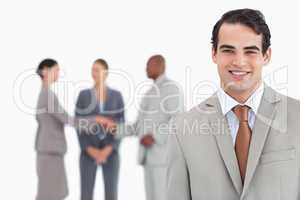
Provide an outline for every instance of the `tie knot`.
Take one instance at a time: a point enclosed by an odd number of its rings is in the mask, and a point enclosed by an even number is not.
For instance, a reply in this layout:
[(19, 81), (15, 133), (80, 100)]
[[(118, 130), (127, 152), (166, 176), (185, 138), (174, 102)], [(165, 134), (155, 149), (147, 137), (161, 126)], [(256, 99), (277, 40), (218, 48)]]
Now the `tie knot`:
[(248, 112), (250, 108), (248, 106), (244, 105), (238, 105), (234, 107), (233, 110), (233, 111), (241, 123), (242, 122), (247, 122), (248, 120)]

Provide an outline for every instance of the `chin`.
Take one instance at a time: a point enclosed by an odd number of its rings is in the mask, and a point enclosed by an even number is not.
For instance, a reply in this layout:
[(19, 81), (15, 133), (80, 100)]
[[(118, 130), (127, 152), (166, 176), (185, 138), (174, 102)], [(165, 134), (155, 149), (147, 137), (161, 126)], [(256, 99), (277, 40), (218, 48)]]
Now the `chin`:
[(251, 90), (254, 88), (254, 84), (249, 81), (245, 81), (239, 82), (232, 81), (232, 82), (227, 83), (225, 87), (225, 89), (237, 92), (243, 92)]

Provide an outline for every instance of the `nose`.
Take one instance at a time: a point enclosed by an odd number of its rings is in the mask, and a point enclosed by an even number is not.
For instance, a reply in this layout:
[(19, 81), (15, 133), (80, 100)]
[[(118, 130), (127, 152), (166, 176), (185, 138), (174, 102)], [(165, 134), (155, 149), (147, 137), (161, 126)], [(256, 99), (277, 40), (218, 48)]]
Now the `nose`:
[(246, 65), (246, 58), (243, 53), (238, 53), (234, 56), (233, 61), (233, 63), (232, 64), (236, 67), (242, 67)]

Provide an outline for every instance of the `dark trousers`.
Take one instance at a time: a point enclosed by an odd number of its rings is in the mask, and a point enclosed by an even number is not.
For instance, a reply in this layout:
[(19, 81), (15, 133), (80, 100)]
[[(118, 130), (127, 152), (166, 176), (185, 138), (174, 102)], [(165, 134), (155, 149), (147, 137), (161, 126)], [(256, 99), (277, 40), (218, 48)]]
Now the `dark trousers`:
[[(118, 185), (119, 173), (120, 161), (119, 154), (115, 151), (113, 151), (113, 152), (109, 157), (106, 163), (102, 164), (102, 171), (104, 180), (105, 192), (105, 200), (117, 200), (118, 194)], [(90, 158), (85, 152), (81, 152), (80, 159), (80, 167), (81, 189), (81, 200), (93, 200), (94, 189), (96, 174), (98, 166), (93, 159)]]

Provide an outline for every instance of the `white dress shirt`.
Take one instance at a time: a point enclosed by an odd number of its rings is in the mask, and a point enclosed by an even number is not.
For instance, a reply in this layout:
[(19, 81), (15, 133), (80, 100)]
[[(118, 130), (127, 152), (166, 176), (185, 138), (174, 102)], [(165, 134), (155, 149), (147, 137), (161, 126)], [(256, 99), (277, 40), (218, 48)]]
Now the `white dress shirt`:
[(225, 92), (221, 87), (217, 92), (218, 99), (220, 103), (223, 115), (225, 115), (227, 119), (229, 127), (233, 141), (233, 144), (235, 144), (237, 133), (239, 126), (239, 121), (238, 119), (232, 110), (235, 106), (240, 105), (246, 105), (250, 107), (248, 115), (248, 123), (251, 130), (253, 129), (255, 120), (255, 115), (256, 115), (263, 95), (264, 87), (264, 83), (262, 83), (248, 99), (244, 104), (242, 104), (238, 102), (226, 93)]

